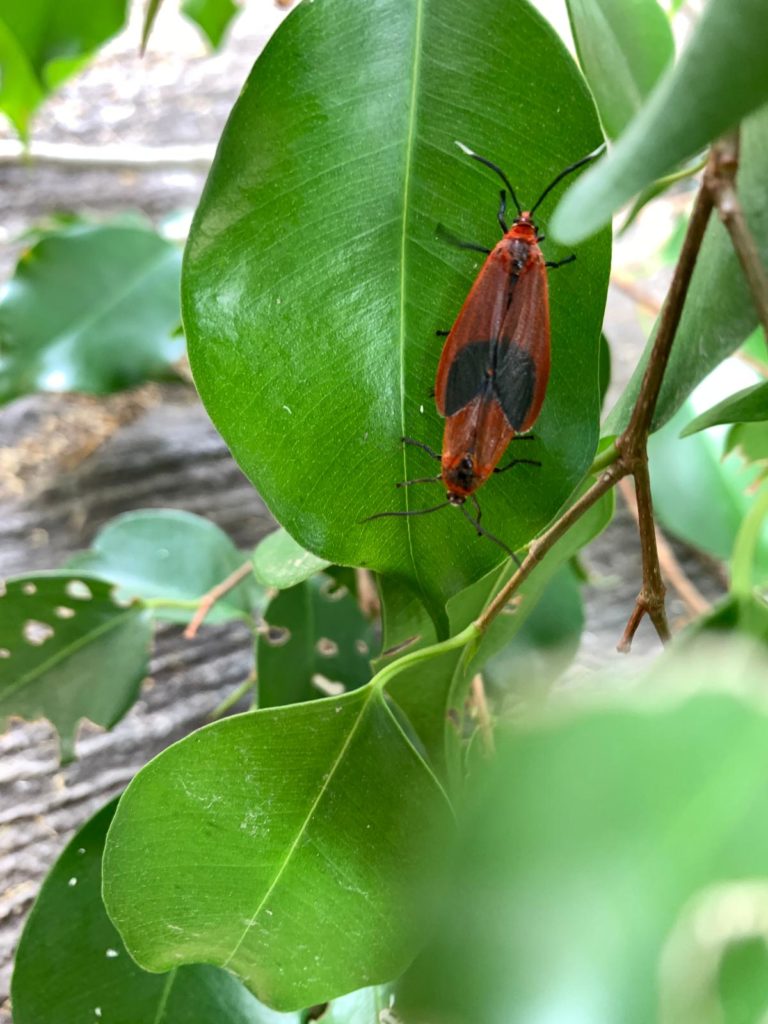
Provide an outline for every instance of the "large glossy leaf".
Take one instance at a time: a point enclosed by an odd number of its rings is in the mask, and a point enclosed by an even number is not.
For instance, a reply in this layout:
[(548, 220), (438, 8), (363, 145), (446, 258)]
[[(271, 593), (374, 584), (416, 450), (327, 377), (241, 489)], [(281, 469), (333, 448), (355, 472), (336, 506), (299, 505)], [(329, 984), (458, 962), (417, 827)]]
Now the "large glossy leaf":
[(300, 1024), (299, 1014), (280, 1015), (261, 1004), (227, 972), (205, 965), (184, 966), (163, 974), (144, 972), (131, 958), (106, 913), (101, 896), (102, 856), (106, 835), (116, 807), (115, 800), (98, 812), (71, 840), (48, 875), (28, 919), (17, 951), (12, 986), (13, 1011), (15, 1024), (71, 1024), (78, 1020), (116, 1024), (192, 1024), (196, 1022), (225, 1021), (229, 1024)]
[[(654, 428), (658, 429), (678, 410), (697, 384), (746, 340), (757, 324), (757, 314), (729, 236), (717, 217), (712, 217), (697, 262), (663, 382), (654, 419)], [(768, 265), (768, 193), (764, 185), (768, 172), (768, 106), (747, 120), (743, 126), (738, 191), (747, 220), (764, 262)], [(603, 428), (605, 433), (619, 433), (626, 425), (636, 398), (655, 335), (654, 331), (639, 364), (623, 394), (610, 414)]]
[(609, 154), (567, 191), (552, 220), (552, 232), (564, 241), (574, 245), (608, 222), (612, 213), (636, 193), (695, 153), (768, 101), (768, 63), (763, 59), (768, 45), (768, 27), (763, 0), (710, 0), (678, 62), (662, 78), (650, 99)]
[(72, 758), (77, 724), (83, 717), (108, 728), (116, 723), (136, 699), (141, 682), (147, 672), (151, 627), (148, 615), (138, 606), (123, 607), (114, 601), (109, 584), (95, 579), (81, 580), (68, 576), (40, 574), (10, 579), (5, 582), (5, 591), (0, 597), (0, 721), (9, 714), (31, 719), (47, 717), (60, 733), (62, 760)]
[[(731, 942), (755, 934), (764, 938), (768, 885), (768, 722), (763, 705), (720, 694), (699, 695), (670, 707), (670, 695), (683, 678), (694, 689), (711, 682), (713, 673), (699, 664), (692, 676), (684, 661), (665, 682), (663, 701), (648, 700), (636, 708), (590, 709), (520, 728), (499, 743), (499, 757), (484, 779), (478, 773), (464, 821), (456, 874), (444, 894), (432, 948), (410, 975), (401, 1016), (411, 1024), (514, 1024), (535, 1021), (710, 1024), (720, 1021), (717, 993), (718, 967)], [(739, 665), (739, 684), (757, 694), (764, 688), (765, 664)], [(726, 668), (722, 683), (736, 682)]]
[(131, 386), (151, 377), (167, 377), (184, 350), (184, 340), (176, 334), (179, 320), (178, 286), (181, 255), (176, 247), (147, 227), (116, 225), (95, 226), (76, 225), (45, 235), (24, 253), (0, 300), (0, 403), (31, 391), (85, 391), (100, 394)]
[(271, 707), (309, 700), (361, 686), (371, 678), (370, 659), (375, 640), (374, 629), (361, 612), (353, 595), (344, 587), (335, 587), (332, 578), (321, 574), (276, 595), (264, 610), (265, 628), (259, 633), (257, 649), (258, 701), (260, 707)]
[[(194, 615), (198, 599), (237, 570), (248, 559), (215, 524), (203, 518), (184, 511), (159, 509), (130, 512), (118, 517), (102, 529), (93, 541), (91, 548), (72, 559), (70, 566), (77, 571), (98, 576), (119, 586), (117, 592), (121, 599), (148, 599), (152, 601), (151, 613), (154, 617), (174, 622), (188, 622)], [(255, 610), (264, 602), (264, 592), (255, 580), (246, 578), (219, 599), (206, 616), (206, 623), (214, 624), (237, 618), (252, 621)]]
[(0, 109), (10, 118), (21, 135), (26, 136), (30, 117), (44, 96), (81, 67), (96, 48), (118, 31), (125, 21), (127, 0), (101, 0), (91, 3), (83, 3), (79, 0), (0, 0)]
[(639, 110), (643, 102), (674, 55), (674, 42), (668, 19), (655, 0), (567, 0), (568, 13), (580, 62), (594, 95), (606, 133), (611, 138), (618, 136)]
[(139, 773), (123, 796), (109, 834), (104, 863), (104, 903), (133, 956), (149, 970), (164, 970), (183, 963), (206, 962), (228, 967), (262, 1000), (284, 1011), (321, 1002), (352, 989), (391, 979), (401, 972), (415, 953), (420, 926), (416, 895), (426, 871), (435, 872), (448, 808), (434, 777), (403, 734), (378, 689), (371, 685), (343, 696), (237, 716), (209, 726), (168, 749)]
[[(377, 512), (424, 508), (441, 500), (439, 486), (396, 490), (397, 481), (436, 472), (427, 454), (399, 441), (406, 434), (439, 448), (442, 426), (430, 396), (441, 348), (434, 330), (451, 325), (481, 264), (474, 254), (454, 250), (435, 234), (440, 222), (459, 235), (491, 245), (497, 240), (498, 180), (453, 145), (457, 138), (505, 166), (523, 202), (530, 204), (561, 168), (595, 148), (601, 139), (596, 114), (580, 74), (550, 27), (521, 0), (378, 0), (351, 6), (342, 0), (301, 3), (282, 24), (257, 62), (227, 125), (187, 246), (183, 279), (184, 319), (197, 386), (214, 422), (276, 516), (303, 547), (332, 562), (368, 566), (408, 581), (445, 632), (444, 601), (503, 557), (492, 543), (478, 544), (464, 517), (448, 507), (431, 518), (363, 520)], [(553, 366), (547, 397), (528, 456), (542, 459), (541, 469), (524, 465), (490, 482), (481, 495), (486, 525), (513, 547), (527, 540), (548, 520), (582, 475), (595, 448), (598, 407), (598, 346), (609, 258), (607, 233), (580, 247), (576, 263), (551, 275)], [(526, 65), (546, 68), (546, 74), (510, 73), (511, 54), (526, 53)], [(544, 243), (549, 258), (565, 255)], [(540, 212), (544, 222), (551, 207), (549, 197)]]

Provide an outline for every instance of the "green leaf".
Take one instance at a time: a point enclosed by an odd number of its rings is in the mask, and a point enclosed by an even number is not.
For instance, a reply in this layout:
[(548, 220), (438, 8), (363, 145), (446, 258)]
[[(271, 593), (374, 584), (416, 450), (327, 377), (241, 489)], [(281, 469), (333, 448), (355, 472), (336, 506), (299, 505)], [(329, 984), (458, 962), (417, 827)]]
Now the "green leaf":
[(280, 528), (262, 539), (253, 552), (253, 562), (255, 578), (265, 586), (282, 590), (292, 587), (328, 567), (330, 563), (305, 550), (284, 529)]
[(651, 97), (608, 155), (586, 173), (580, 181), (571, 186), (552, 217), (551, 232), (564, 243), (576, 244), (609, 222), (611, 214), (647, 185), (689, 158), (768, 101), (768, 63), (763, 59), (768, 46), (768, 27), (763, 0), (709, 0), (683, 53), (652, 93)]
[(146, 9), (143, 22), (141, 42), (141, 53), (144, 54), (158, 13), (163, 0), (147, 0)]
[(369, 686), (339, 697), (240, 715), (208, 726), (163, 752), (137, 775), (122, 798), (108, 838), (104, 861), (104, 897), (108, 911), (134, 958), (148, 970), (165, 970), (189, 961), (225, 965), (265, 1002), (283, 1011), (322, 1002), (338, 994), (397, 976), (412, 959), (422, 930), (417, 895), (426, 873), (435, 874), (449, 816), (442, 790), (398, 726), (378, 688)]
[(218, 49), (230, 22), (241, 9), (231, 0), (183, 0), (182, 7), (182, 13), (197, 24), (207, 38), (210, 44), (214, 49)]
[[(720, 559), (729, 559), (742, 522), (754, 500), (748, 492), (758, 475), (755, 467), (745, 467), (736, 456), (723, 458), (723, 432), (700, 433), (681, 439), (679, 435), (682, 426), (691, 419), (691, 406), (685, 406), (666, 426), (649, 439), (648, 452), (655, 514), (662, 525), (678, 537)], [(761, 577), (768, 575), (768, 528), (755, 548), (755, 570)], [(695, 500), (681, 500), (681, 496), (695, 496)]]
[(611, 371), (612, 363), (610, 345), (604, 333), (601, 333), (600, 340), (599, 369), (599, 388), (601, 404), (604, 403), (607, 392), (611, 382)]
[[(739, 681), (756, 696), (753, 702), (722, 693), (701, 694), (669, 705), (676, 688), (668, 679), (663, 696), (644, 700), (639, 707), (586, 709), (528, 724), (497, 740), (498, 759), (470, 790), (455, 875), (449, 880), (436, 916), (434, 942), (407, 979), (397, 1004), (401, 1018), (413, 1024), (439, 1020), (456, 1024), (514, 1024), (535, 1021), (716, 1024), (718, 965), (731, 941), (764, 932), (768, 859), (768, 723), (760, 694), (764, 688), (765, 664), (753, 664)], [(695, 673), (677, 670), (695, 688), (719, 681), (715, 673), (699, 665)], [(732, 684), (726, 669), (719, 682)]]
[(60, 733), (62, 761), (73, 758), (76, 727), (82, 717), (110, 729), (136, 700), (141, 682), (148, 671), (148, 650), (152, 634), (148, 616), (139, 606), (122, 607), (114, 601), (110, 584), (90, 578), (86, 582), (67, 575), (41, 574), (6, 579), (4, 592), (0, 598), (0, 720), (10, 714), (30, 720), (45, 716)]
[[(680, 659), (688, 656), (701, 657), (702, 645), (714, 639), (716, 651), (731, 636), (735, 634), (756, 642), (768, 652), (768, 604), (757, 595), (746, 591), (731, 592), (723, 598), (707, 613), (697, 618), (683, 631), (665, 651), (663, 658), (674, 666), (680, 664)], [(734, 679), (738, 679), (738, 673), (734, 664)]]
[[(126, 513), (116, 518), (101, 530), (92, 543), (91, 549), (76, 556), (68, 565), (74, 570), (97, 576), (118, 585), (117, 593), (120, 600), (140, 599), (152, 601), (151, 614), (157, 619), (186, 624), (193, 617), (199, 598), (236, 571), (247, 559), (218, 526), (203, 518), (184, 511), (153, 509)], [(247, 578), (222, 596), (210, 610), (205, 621), (210, 624), (221, 623), (237, 618), (252, 621), (254, 613), (264, 602), (263, 591), (255, 580)]]
[(101, 0), (95, 3), (83, 3), (79, 0), (0, 0), (0, 108), (10, 119), (22, 137), (26, 137), (30, 117), (45, 96), (85, 64), (94, 51), (121, 28), (126, 18), (127, 0)]
[(578, 651), (585, 619), (580, 585), (569, 563), (560, 567), (550, 579), (528, 617), (508, 644), (490, 658), (483, 667), (483, 675), (489, 696), (502, 710), (509, 705), (516, 708), (522, 700), (541, 701), (546, 695), (551, 685), (569, 665)]
[(107, 915), (101, 897), (101, 863), (105, 839), (117, 802), (113, 800), (94, 816), (70, 841), (47, 877), (26, 923), (17, 952), (12, 987), (14, 1021), (19, 1024), (71, 1024), (76, 1020), (117, 1024), (145, 1024), (162, 1020), (163, 1024), (188, 1024), (192, 1021), (225, 1021), (229, 1024), (301, 1024), (299, 1015), (281, 1015), (263, 1006), (226, 971), (203, 965), (179, 967), (164, 975), (146, 973), (133, 962)]
[(768, 574), (760, 570), (760, 547), (768, 547), (768, 484), (764, 481), (762, 486), (755, 496), (751, 507), (745, 515), (734, 543), (732, 559), (732, 589), (735, 594), (747, 598), (751, 597), (753, 587), (758, 586), (768, 590)]
[(176, 247), (148, 228), (109, 225), (84, 227), (79, 225), (54, 233), (47, 233), (24, 253), (0, 301), (0, 403), (37, 390), (58, 392), (76, 390), (100, 394), (136, 385), (148, 378), (168, 377), (184, 350), (184, 339), (173, 335), (179, 320), (178, 286), (181, 255)]
[[(658, 429), (677, 411), (694, 388), (721, 362), (739, 347), (755, 328), (757, 317), (749, 290), (729, 236), (717, 217), (712, 217), (701, 248), (661, 389), (653, 423), (654, 429)], [(768, 173), (768, 106), (744, 123), (742, 132), (738, 192), (745, 215), (764, 262), (768, 264), (768, 194), (764, 186)], [(604, 434), (618, 434), (627, 426), (655, 337), (655, 329), (640, 362), (623, 394), (608, 417), (603, 429)]]
[(344, 587), (334, 587), (331, 577), (322, 574), (277, 594), (264, 611), (265, 627), (258, 636), (257, 663), (259, 706), (264, 708), (311, 700), (361, 686), (371, 678), (370, 658), (375, 642), (374, 630), (361, 612), (353, 595)]
[(655, 0), (567, 0), (569, 18), (579, 59), (596, 101), (606, 133), (612, 139), (618, 136), (637, 113), (660, 76), (674, 56), (674, 42), (668, 19)]
[[(298, 5), (268, 42), (232, 112), (188, 240), (182, 286), (184, 320), (197, 387), (216, 426), (276, 517), (303, 547), (334, 563), (369, 567), (407, 582), (446, 634), (445, 600), (500, 562), (501, 552), (491, 543), (479, 544), (463, 516), (448, 507), (431, 518), (364, 520), (375, 513), (433, 506), (441, 491), (427, 486), (396, 490), (396, 482), (435, 472), (426, 453), (400, 442), (404, 434), (439, 448), (443, 425), (429, 397), (441, 350), (434, 331), (452, 324), (481, 265), (475, 255), (452, 249), (435, 234), (441, 222), (460, 236), (492, 244), (497, 238), (498, 180), (453, 145), (457, 138), (504, 166), (524, 202), (531, 203), (563, 167), (593, 150), (601, 140), (596, 113), (580, 74), (551, 28), (522, 0), (508, 3), (501, 18), (496, 0), (477, 0), (470, 6), (449, 0), (376, 0), (351, 7), (345, 0), (318, 0)], [(492, 481), (481, 493), (485, 524), (513, 548), (530, 539), (552, 516), (586, 471), (597, 441), (599, 339), (609, 261), (607, 232), (579, 248), (577, 263), (551, 275), (553, 372), (529, 457), (542, 459), (542, 468), (523, 466)], [(510, 53), (522, 53), (546, 75), (510, 74)], [(567, 255), (544, 244), (549, 259)], [(562, 116), (562, 96), (568, 96), (568, 118)]]
[(742, 390), (718, 403), (704, 413), (694, 418), (681, 432), (680, 437), (686, 437), (712, 426), (720, 424), (768, 420), (768, 380)]

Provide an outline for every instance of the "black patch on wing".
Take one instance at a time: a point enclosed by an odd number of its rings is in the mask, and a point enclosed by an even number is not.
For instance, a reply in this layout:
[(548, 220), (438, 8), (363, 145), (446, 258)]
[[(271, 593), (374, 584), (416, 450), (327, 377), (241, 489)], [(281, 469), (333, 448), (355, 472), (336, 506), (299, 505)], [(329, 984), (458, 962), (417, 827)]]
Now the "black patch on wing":
[(493, 388), (497, 399), (511, 427), (516, 430), (520, 428), (525, 419), (533, 400), (536, 382), (536, 371), (534, 362), (529, 353), (507, 339), (503, 339), (497, 350), (497, 363), (493, 377)]
[(491, 341), (477, 341), (466, 345), (458, 352), (450, 367), (446, 388), (445, 405), (445, 416), (452, 416), (468, 404), (479, 394), (487, 388), (491, 375), (493, 354)]

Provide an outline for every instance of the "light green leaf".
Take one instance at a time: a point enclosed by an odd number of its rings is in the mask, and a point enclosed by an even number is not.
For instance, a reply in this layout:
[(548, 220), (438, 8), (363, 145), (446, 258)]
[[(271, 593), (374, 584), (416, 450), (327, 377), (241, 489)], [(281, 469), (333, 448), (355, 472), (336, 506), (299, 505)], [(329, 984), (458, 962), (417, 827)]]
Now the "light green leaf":
[(168, 377), (184, 350), (184, 339), (174, 335), (179, 319), (178, 287), (181, 256), (177, 248), (146, 227), (76, 225), (56, 233), (47, 233), (24, 253), (0, 300), (0, 403), (35, 390), (59, 392), (77, 390), (101, 394), (132, 386), (149, 378)]
[(62, 761), (74, 757), (74, 737), (79, 720), (85, 718), (110, 729), (136, 700), (141, 682), (148, 671), (148, 650), (152, 633), (147, 614), (139, 606), (123, 607), (115, 602), (110, 584), (94, 579), (82, 580), (63, 575), (41, 574), (6, 579), (4, 592), (0, 598), (0, 721), (10, 714), (28, 719), (47, 718), (60, 733)]
[[(155, 618), (182, 623), (191, 621), (199, 598), (236, 571), (247, 559), (220, 528), (204, 518), (179, 510), (151, 509), (127, 513), (114, 519), (98, 533), (89, 550), (78, 555), (67, 565), (73, 570), (98, 576), (118, 586), (117, 594), (122, 601), (137, 598), (152, 601), (151, 613)], [(221, 597), (210, 610), (205, 621), (211, 625), (237, 618), (252, 622), (255, 611), (263, 604), (264, 593), (255, 580), (246, 578)]]
[(203, 965), (183, 966), (164, 975), (146, 973), (132, 960), (107, 915), (101, 897), (102, 854), (108, 827), (114, 815), (116, 801), (110, 802), (77, 832), (47, 876), (26, 924), (17, 952), (12, 987), (14, 1021), (18, 1024), (70, 1024), (77, 1020), (115, 1024), (189, 1024), (193, 1021), (225, 1021), (229, 1024), (301, 1024), (299, 1014), (281, 1015), (262, 1005), (226, 971)]
[(218, 49), (230, 22), (241, 9), (231, 0), (183, 0), (182, 9), (183, 14), (198, 25), (214, 49)]
[[(580, 74), (551, 28), (522, 0), (510, 0), (501, 17), (497, 0), (376, 0), (351, 6), (344, 0), (299, 4), (270, 39), (232, 112), (187, 244), (182, 292), (185, 326), (197, 386), (216, 426), (276, 517), (303, 547), (334, 563), (369, 567), (407, 582), (446, 634), (445, 600), (501, 562), (502, 552), (490, 543), (478, 544), (470, 526), (455, 509), (445, 508), (433, 517), (363, 520), (377, 513), (430, 507), (441, 497), (438, 485), (396, 489), (396, 482), (436, 472), (427, 454), (400, 441), (405, 434), (439, 448), (442, 425), (430, 397), (441, 348), (434, 331), (451, 326), (481, 265), (479, 259), (436, 238), (438, 225), (487, 245), (497, 241), (498, 179), (455, 147), (456, 138), (504, 166), (522, 202), (530, 204), (563, 167), (593, 150), (602, 140), (594, 107)], [(596, 448), (598, 411), (598, 348), (609, 260), (609, 236), (605, 233), (579, 248), (577, 262), (551, 275), (552, 376), (529, 456), (542, 460), (542, 468), (523, 466), (490, 482), (481, 495), (485, 524), (513, 548), (528, 540), (548, 521), (582, 477)], [(509, 74), (511, 53), (525, 53), (528, 65), (546, 68), (546, 74)], [(544, 242), (548, 259), (567, 255)], [(549, 196), (540, 211), (544, 223), (551, 208)], [(545, 147), (531, 146), (532, 137), (548, 140)]]
[(330, 563), (305, 550), (284, 529), (280, 528), (262, 539), (253, 552), (254, 573), (258, 581), (265, 586), (280, 589), (287, 589), (307, 579), (316, 573), (328, 567)]
[[(741, 345), (757, 325), (757, 315), (740, 265), (727, 232), (717, 217), (713, 217), (705, 234), (661, 389), (653, 423), (654, 429), (658, 429), (677, 411), (694, 388), (721, 362)], [(764, 262), (768, 266), (768, 191), (764, 188), (768, 169), (768, 106), (743, 124), (738, 190), (743, 210)], [(623, 394), (608, 417), (603, 429), (604, 434), (618, 434), (627, 426), (655, 337), (655, 329), (640, 362)]]
[(580, 63), (592, 90), (608, 137), (616, 138), (637, 113), (660, 76), (674, 56), (674, 42), (668, 19), (655, 0), (567, 0), (568, 13)]
[(742, 390), (718, 403), (704, 413), (694, 418), (681, 432), (680, 437), (686, 437), (712, 426), (727, 423), (750, 422), (768, 420), (768, 380)]
[(768, 101), (768, 63), (764, 58), (768, 45), (768, 21), (763, 0), (709, 0), (688, 43), (676, 64), (670, 69), (610, 153), (567, 190), (552, 219), (551, 232), (566, 244), (576, 244), (610, 221), (611, 214), (644, 187), (702, 149)]
[(0, 0), (0, 108), (10, 119), (22, 137), (26, 138), (30, 116), (45, 96), (83, 66), (96, 49), (119, 31), (126, 19), (127, 0), (99, 0), (93, 3), (84, 3), (78, 0)]
[(371, 678), (370, 657), (375, 644), (375, 631), (360, 611), (354, 596), (344, 587), (335, 587), (332, 578), (321, 574), (276, 595), (264, 611), (265, 624), (257, 640), (258, 703), (260, 707), (271, 707), (309, 700), (361, 686)]
[(109, 913), (134, 958), (148, 970), (165, 970), (183, 963), (204, 962), (226, 966), (262, 1000), (283, 1011), (323, 1002), (341, 993), (398, 976), (415, 954), (423, 920), (416, 898), (426, 874), (436, 872), (447, 823), (447, 804), (434, 778), (405, 737), (378, 689), (368, 686), (340, 697), (241, 715), (210, 725), (163, 752), (137, 775), (122, 798), (108, 838), (104, 861), (104, 898)]

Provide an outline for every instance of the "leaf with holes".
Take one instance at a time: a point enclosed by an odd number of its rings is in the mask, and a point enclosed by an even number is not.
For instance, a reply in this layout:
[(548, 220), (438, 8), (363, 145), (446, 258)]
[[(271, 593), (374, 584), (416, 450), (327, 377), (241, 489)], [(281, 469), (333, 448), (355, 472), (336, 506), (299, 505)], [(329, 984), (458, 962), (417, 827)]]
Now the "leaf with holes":
[[(448, 628), (444, 602), (501, 561), (503, 553), (491, 542), (479, 543), (463, 516), (449, 507), (427, 518), (363, 521), (374, 513), (428, 508), (441, 493), (437, 485), (396, 490), (396, 482), (436, 472), (424, 451), (400, 443), (404, 434), (439, 448), (443, 424), (430, 397), (441, 349), (434, 332), (452, 324), (481, 265), (476, 255), (453, 249), (437, 236), (438, 225), (488, 246), (497, 240), (498, 179), (455, 147), (456, 138), (504, 166), (522, 202), (530, 205), (562, 168), (595, 149), (602, 139), (594, 105), (579, 71), (551, 27), (523, 1), (507, 4), (502, 18), (497, 0), (377, 0), (351, 5), (345, 0), (317, 0), (296, 6), (267, 44), (229, 118), (186, 247), (182, 287), (184, 321), (196, 383), (213, 421), (278, 520), (302, 546), (333, 563), (368, 567), (408, 582), (444, 634)], [(543, 462), (494, 478), (481, 493), (485, 524), (512, 548), (528, 541), (554, 514), (582, 477), (596, 448), (599, 415), (598, 352), (610, 257), (607, 231), (580, 246), (575, 264), (551, 273), (552, 373), (530, 456)], [(546, 68), (546, 74), (510, 74), (511, 53), (525, 53), (527, 67)], [(548, 260), (568, 254), (544, 242)], [(552, 207), (554, 193), (540, 209), (543, 226)]]
[(95, 50), (120, 29), (126, 18), (127, 0), (101, 0), (97, 3), (82, 3), (78, 0), (37, 0), (33, 3), (20, 3), (15, 0), (0, 0), (0, 110), (7, 115), (23, 138), (27, 136), (30, 118), (45, 96), (84, 65)]
[(143, 971), (130, 957), (104, 907), (101, 894), (102, 856), (106, 835), (117, 805), (115, 800), (98, 812), (71, 840), (48, 875), (26, 923), (17, 952), (11, 989), (15, 1024), (69, 1024), (76, 1020), (114, 1024), (148, 1024), (153, 1021), (165, 1024), (188, 1024), (192, 1021), (225, 1021), (229, 1024), (300, 1024), (300, 1016), (278, 1014), (258, 1002), (234, 977), (218, 968), (202, 965), (183, 966), (164, 975)]
[(260, 707), (271, 707), (315, 699), (321, 696), (337, 694), (363, 685), (371, 678), (370, 657), (375, 644), (375, 630), (362, 614), (352, 594), (344, 587), (335, 586), (331, 577), (321, 574), (276, 595), (264, 611), (265, 628), (258, 637), (257, 652), (258, 702)]
[(290, 588), (329, 566), (328, 562), (303, 549), (284, 529), (280, 528), (261, 540), (253, 552), (254, 575), (262, 585), (282, 590)]
[(120, 224), (96, 226), (78, 224), (45, 234), (24, 253), (0, 300), (0, 403), (33, 391), (81, 391), (102, 394), (135, 385), (149, 378), (167, 378), (173, 374), (173, 365), (184, 353), (184, 339), (176, 334), (180, 314), (178, 295), (181, 255), (178, 248), (147, 227)]
[[(121, 600), (150, 599), (153, 603), (149, 610), (154, 618), (181, 623), (188, 622), (194, 614), (199, 598), (240, 568), (247, 560), (247, 555), (239, 551), (225, 533), (211, 521), (184, 511), (160, 509), (150, 509), (127, 513), (114, 519), (97, 534), (90, 549), (72, 558), (66, 568), (100, 577), (118, 586), (117, 594)], [(214, 624), (237, 619), (252, 622), (254, 612), (262, 606), (264, 599), (263, 589), (249, 576), (223, 595), (210, 610), (205, 621)]]
[(436, 873), (451, 818), (443, 792), (402, 731), (379, 689), (370, 685), (342, 696), (240, 715), (208, 726), (166, 750), (141, 770), (123, 795), (109, 834), (104, 859), (104, 896), (107, 909), (132, 955), (145, 969), (164, 970), (186, 963), (203, 962), (226, 966), (262, 1000), (283, 1011), (323, 1002), (343, 992), (394, 978), (411, 962), (422, 933), (419, 895), (427, 875)]
[(56, 574), (40, 574), (8, 579), (0, 601), (0, 721), (11, 714), (30, 720), (45, 716), (59, 731), (62, 761), (73, 758), (76, 727), (82, 717), (110, 729), (133, 704), (148, 668), (148, 653), (152, 632), (148, 614), (138, 606), (123, 607), (114, 601), (111, 585), (95, 579), (82, 580)]

